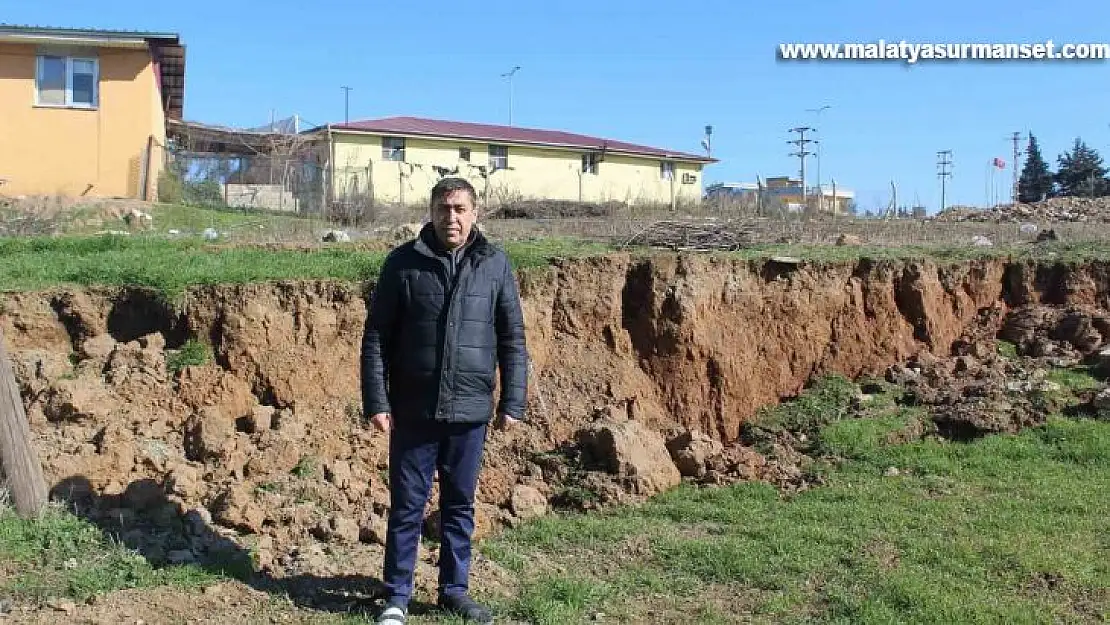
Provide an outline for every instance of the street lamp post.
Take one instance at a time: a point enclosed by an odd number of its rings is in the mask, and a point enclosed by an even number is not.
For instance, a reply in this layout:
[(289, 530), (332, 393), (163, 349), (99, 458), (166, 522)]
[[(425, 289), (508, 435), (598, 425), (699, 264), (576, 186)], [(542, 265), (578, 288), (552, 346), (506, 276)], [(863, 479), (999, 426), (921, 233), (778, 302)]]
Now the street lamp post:
[[(821, 175), (821, 164), (822, 142), (818, 142), (816, 153), (816, 169), (818, 196), (818, 210), (823, 211), (824, 200)], [(817, 115), (817, 126), (820, 127), (821, 113), (830, 108), (830, 105), (823, 105), (820, 107), (806, 110)], [(835, 213), (836, 202), (836, 198), (832, 198)]]
[(513, 110), (513, 77), (520, 68), (520, 65), (515, 66), (508, 72), (501, 74), (502, 77), (508, 79), (509, 91), (509, 111), (508, 115), (509, 119), (508, 125), (511, 127), (513, 124), (512, 118)]

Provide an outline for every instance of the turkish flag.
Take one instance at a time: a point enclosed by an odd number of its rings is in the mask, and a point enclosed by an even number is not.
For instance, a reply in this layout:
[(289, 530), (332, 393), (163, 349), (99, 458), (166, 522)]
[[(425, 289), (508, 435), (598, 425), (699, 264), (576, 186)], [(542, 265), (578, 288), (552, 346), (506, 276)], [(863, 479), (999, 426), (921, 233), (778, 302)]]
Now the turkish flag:
[(992, 164), (997, 168), (1001, 169), (1005, 169), (1006, 163), (1002, 158), (995, 157)]

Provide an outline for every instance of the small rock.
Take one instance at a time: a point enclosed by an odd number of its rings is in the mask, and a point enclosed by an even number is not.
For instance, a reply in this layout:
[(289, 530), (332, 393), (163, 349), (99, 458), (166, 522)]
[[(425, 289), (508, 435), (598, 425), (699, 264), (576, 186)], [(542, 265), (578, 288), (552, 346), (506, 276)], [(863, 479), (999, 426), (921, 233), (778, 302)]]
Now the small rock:
[(993, 242), (989, 238), (981, 235), (974, 235), (971, 240), (972, 245), (979, 247), (993, 247)]
[(709, 461), (722, 453), (723, 447), (721, 443), (704, 433), (690, 430), (670, 442), (667, 447), (673, 461), (683, 476), (699, 478), (704, 476), (708, 468)]
[(521, 519), (526, 520), (542, 517), (547, 513), (547, 501), (543, 494), (533, 487), (522, 485), (517, 485), (512, 492), (510, 506), (514, 515)]
[(859, 236), (845, 233), (839, 236), (836, 242), (836, 246), (858, 246), (862, 245), (862, 241)]
[(336, 515), (333, 515), (318, 525), (314, 532), (318, 538), (325, 541), (352, 544), (359, 542), (360, 536), (360, 527), (356, 522), (348, 518)]
[(388, 521), (386, 517), (377, 515), (371, 515), (363, 524), (360, 528), (360, 540), (365, 543), (374, 544), (385, 545), (388, 531)]
[(1101, 390), (1092, 400), (1092, 406), (1099, 411), (1110, 409), (1110, 387)]
[(145, 511), (165, 501), (165, 494), (161, 486), (155, 481), (151, 479), (142, 479), (131, 483), (123, 493), (123, 502), (127, 507), (140, 512)]
[(350, 236), (346, 231), (340, 230), (330, 230), (322, 237), (322, 241), (327, 242), (350, 242)]
[(252, 408), (252, 412), (248, 419), (249, 432), (254, 433), (259, 433), (271, 429), (273, 422), (273, 417), (275, 412), (275, 408), (271, 406), (260, 405)]
[(900, 470), (896, 467), (891, 466), (886, 469), (884, 473), (884, 477), (897, 477), (901, 474)]
[(233, 486), (223, 492), (214, 505), (213, 518), (223, 525), (251, 533), (260, 533), (267, 514), (254, 500), (243, 486)]
[(681, 475), (671, 458), (662, 436), (656, 431), (637, 421), (614, 422), (605, 420), (579, 432), (577, 438), (589, 462), (614, 475), (627, 479), (634, 493), (643, 496), (651, 496), (681, 484)]
[(48, 607), (71, 616), (76, 610), (76, 605), (72, 600), (58, 599), (52, 599), (47, 602)]
[(193, 509), (189, 511), (184, 515), (187, 526), (194, 535), (200, 535), (206, 532), (213, 521), (211, 513), (207, 509), (202, 507)]
[(116, 347), (116, 341), (110, 334), (104, 333), (85, 340), (80, 347), (84, 357), (101, 361), (106, 361)]
[(325, 466), (325, 478), (339, 489), (346, 489), (351, 485), (353, 476), (350, 464), (344, 461), (336, 461)]
[(176, 465), (171, 470), (168, 476), (167, 485), (172, 493), (182, 497), (191, 498), (201, 493), (203, 486), (200, 479), (200, 472), (195, 468), (188, 465)]

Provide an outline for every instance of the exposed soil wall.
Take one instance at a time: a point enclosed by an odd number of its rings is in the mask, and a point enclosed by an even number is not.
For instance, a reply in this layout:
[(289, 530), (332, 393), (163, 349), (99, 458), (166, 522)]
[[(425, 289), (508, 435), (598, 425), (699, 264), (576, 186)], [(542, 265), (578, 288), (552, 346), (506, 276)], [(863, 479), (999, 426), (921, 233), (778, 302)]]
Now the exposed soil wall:
[[(255, 536), (259, 564), (293, 571), (300, 565), (287, 547), (312, 539), (370, 545), (381, 543), (388, 495), (384, 480), (386, 437), (359, 426), (358, 355), (365, 314), (363, 285), (309, 281), (196, 288), (178, 310), (140, 289), (67, 289), (0, 295), (0, 326), (14, 359), (29, 417), (55, 494), (127, 520), (184, 518), (188, 531), (154, 546), (172, 559), (199, 558), (212, 538), (199, 539), (201, 525)], [(533, 370), (528, 424), (513, 432), (492, 433), (480, 493), (479, 530), (539, 514), (560, 495), (564, 473), (543, 461), (542, 453), (585, 440), (620, 457), (611, 472), (627, 474), (622, 490), (641, 497), (678, 481), (676, 469), (652, 455), (686, 429), (708, 434), (702, 445), (733, 444), (743, 423), (761, 406), (795, 394), (814, 376), (830, 373), (878, 375), (924, 350), (944, 355), (982, 311), (1038, 303), (1110, 308), (1110, 262), (1077, 265), (989, 260), (940, 265), (932, 261), (776, 262), (665, 254), (645, 256), (617, 255), (559, 262), (520, 274)], [(207, 364), (173, 368), (175, 351), (191, 338), (210, 344), (213, 358)]]

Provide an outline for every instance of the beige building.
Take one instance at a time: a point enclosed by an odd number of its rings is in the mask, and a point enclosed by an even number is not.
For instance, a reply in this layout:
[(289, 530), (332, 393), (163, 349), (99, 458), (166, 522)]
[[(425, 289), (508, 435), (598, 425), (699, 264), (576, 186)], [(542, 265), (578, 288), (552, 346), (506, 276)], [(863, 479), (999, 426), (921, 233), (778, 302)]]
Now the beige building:
[(153, 199), (164, 158), (166, 119), (181, 118), (183, 105), (185, 52), (176, 34), (0, 25), (0, 193), (11, 195), (57, 195)]
[(716, 160), (707, 156), (560, 131), (404, 117), (395, 117), (314, 128), (306, 133), (320, 137), (327, 146), (332, 200), (359, 197), (381, 203), (426, 204), (429, 190), (443, 175), (466, 177), (490, 201), (518, 199), (546, 199), (591, 202), (613, 201), (640, 204), (669, 204), (700, 201), (702, 194), (702, 168)]

